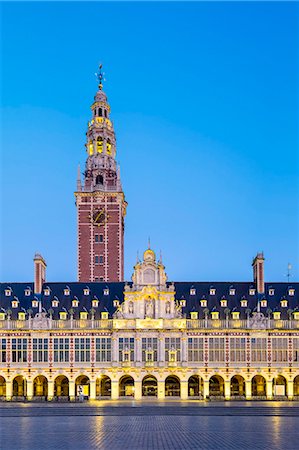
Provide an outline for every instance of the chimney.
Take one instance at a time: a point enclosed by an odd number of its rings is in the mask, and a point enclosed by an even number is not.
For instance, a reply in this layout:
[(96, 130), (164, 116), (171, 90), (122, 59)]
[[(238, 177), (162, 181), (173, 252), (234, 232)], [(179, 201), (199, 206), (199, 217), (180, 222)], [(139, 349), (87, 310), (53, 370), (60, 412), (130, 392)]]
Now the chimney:
[(42, 288), (42, 286), (46, 279), (46, 263), (44, 259), (40, 254), (36, 253), (34, 257), (34, 293), (37, 294), (41, 294)]
[(254, 258), (252, 263), (254, 280), (258, 294), (262, 294), (265, 292), (264, 273), (264, 257), (263, 253), (257, 253), (256, 257)]

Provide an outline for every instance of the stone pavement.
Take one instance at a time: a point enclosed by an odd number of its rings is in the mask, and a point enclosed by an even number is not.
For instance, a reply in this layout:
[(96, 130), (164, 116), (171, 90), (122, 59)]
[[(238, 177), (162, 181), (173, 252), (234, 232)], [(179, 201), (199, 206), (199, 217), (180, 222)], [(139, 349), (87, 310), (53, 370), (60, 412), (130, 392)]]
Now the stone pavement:
[(135, 450), (175, 450), (206, 449), (278, 450), (294, 450), (299, 448), (299, 402), (224, 402), (220, 403), (190, 402), (136, 402), (132, 401), (112, 402), (104, 401), (82, 404), (10, 403), (0, 404), (0, 450), (65, 450), (97, 449), (118, 450), (122, 449)]

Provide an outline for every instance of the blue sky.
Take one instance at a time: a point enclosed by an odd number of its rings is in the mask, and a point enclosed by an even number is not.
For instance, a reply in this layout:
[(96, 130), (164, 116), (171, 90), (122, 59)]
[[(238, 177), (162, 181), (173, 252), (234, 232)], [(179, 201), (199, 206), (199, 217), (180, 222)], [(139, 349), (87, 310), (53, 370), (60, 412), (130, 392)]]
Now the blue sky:
[(137, 251), (143, 252), (150, 235), (153, 248), (159, 253), (161, 249), (169, 278), (173, 280), (251, 280), (251, 259), (257, 251), (264, 251), (266, 259), (266, 280), (284, 281), (288, 262), (293, 264), (293, 281), (299, 280), (298, 195), (298, 5), (291, 3), (54, 3), (2, 3), (2, 62), (1, 139), (2, 143), (1, 180), (1, 281), (28, 281), (33, 279), (33, 253), (39, 250), (48, 262), (47, 278), (52, 281), (76, 280), (76, 213), (73, 193), (76, 186), (77, 165), (84, 167), (86, 126), (97, 85), (94, 75), (99, 61), (103, 62), (106, 75), (105, 89), (110, 103), (118, 142), (117, 155), (128, 205), (126, 221), (125, 254), (126, 279), (130, 278)]

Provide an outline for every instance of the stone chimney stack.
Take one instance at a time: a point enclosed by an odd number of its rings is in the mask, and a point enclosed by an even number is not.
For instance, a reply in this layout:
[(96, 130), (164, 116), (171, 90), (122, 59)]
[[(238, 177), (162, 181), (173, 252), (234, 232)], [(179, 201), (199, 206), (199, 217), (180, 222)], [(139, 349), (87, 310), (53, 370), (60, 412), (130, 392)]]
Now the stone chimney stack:
[(40, 254), (36, 253), (34, 257), (34, 293), (37, 294), (41, 294), (42, 288), (43, 283), (46, 281), (46, 263), (44, 259)]
[(264, 257), (263, 253), (257, 253), (256, 257), (254, 258), (252, 263), (254, 280), (258, 294), (262, 294), (265, 292), (264, 271)]

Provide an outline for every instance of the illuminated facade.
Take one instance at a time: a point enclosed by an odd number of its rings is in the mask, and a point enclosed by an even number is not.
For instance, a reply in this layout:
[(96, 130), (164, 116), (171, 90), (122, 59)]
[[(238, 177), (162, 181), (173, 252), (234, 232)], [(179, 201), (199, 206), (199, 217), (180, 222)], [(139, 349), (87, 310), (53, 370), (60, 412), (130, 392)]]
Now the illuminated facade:
[(149, 248), (144, 252), (142, 261), (136, 262), (131, 282), (123, 282), (123, 246), (124, 218), (126, 205), (115, 160), (115, 139), (106, 96), (103, 92), (100, 78), (100, 86), (92, 106), (93, 116), (87, 131), (87, 160), (83, 186), (79, 175), (76, 198), (78, 212), (79, 282), (54, 283), (46, 281), (46, 262), (38, 253), (34, 259), (34, 282), (22, 283), (0, 283), (0, 400), (76, 400), (81, 394), (91, 399), (107, 399), (155, 397), (159, 399), (178, 397), (182, 399), (299, 399), (299, 283), (266, 283), (264, 279), (264, 257), (259, 253), (253, 261), (253, 279), (248, 282), (169, 282), (162, 261), (157, 261), (155, 253)]

